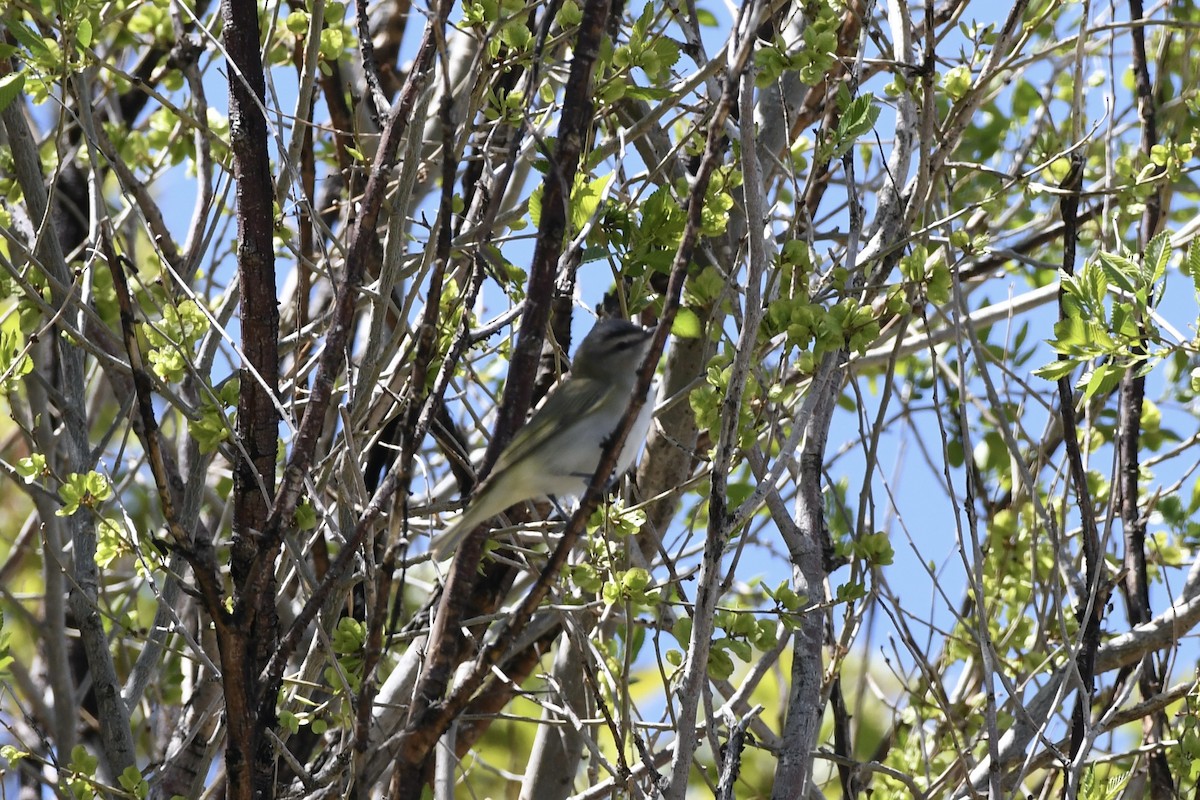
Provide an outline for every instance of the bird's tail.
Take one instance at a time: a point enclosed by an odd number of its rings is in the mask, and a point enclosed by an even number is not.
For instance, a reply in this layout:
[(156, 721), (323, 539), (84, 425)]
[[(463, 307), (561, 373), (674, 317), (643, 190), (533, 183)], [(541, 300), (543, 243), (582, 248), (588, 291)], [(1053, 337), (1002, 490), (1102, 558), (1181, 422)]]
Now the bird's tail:
[(493, 493), (484, 492), (469, 503), (458, 519), (435, 537), (429, 550), (435, 560), (442, 561), (453, 557), (463, 540), (480, 525), (504, 510), (503, 506), (497, 508)]

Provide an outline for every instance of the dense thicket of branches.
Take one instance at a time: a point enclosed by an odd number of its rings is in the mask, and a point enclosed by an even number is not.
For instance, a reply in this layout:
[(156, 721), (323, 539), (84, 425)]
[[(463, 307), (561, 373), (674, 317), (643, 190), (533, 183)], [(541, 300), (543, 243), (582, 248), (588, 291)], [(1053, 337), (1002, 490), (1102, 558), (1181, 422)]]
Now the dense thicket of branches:
[[(1200, 620), (1197, 304), (1200, 277), (1194, 162), (1198, 12), (1190, 2), (1113, 4), (747, 0), (739, 7), (589, 0), (275, 4), (16, 0), (0, 10), (0, 385), (8, 413), (0, 433), (0, 783), (6, 796), (270, 797), (567, 796), (1179, 797), (1196, 793), (1200, 747), (1193, 630)], [(439, 565), (428, 545), (555, 381), (597, 313), (658, 326), (639, 384), (657, 383), (656, 418), (635, 474), (606, 494), (625, 420), (574, 514), (539, 501), (513, 509)]]

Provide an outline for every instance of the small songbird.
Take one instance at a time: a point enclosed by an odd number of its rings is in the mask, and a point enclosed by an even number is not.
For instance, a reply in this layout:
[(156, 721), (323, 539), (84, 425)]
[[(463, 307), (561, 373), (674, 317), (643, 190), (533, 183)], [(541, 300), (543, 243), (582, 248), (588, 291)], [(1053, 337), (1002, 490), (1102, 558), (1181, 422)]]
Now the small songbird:
[[(578, 346), (570, 373), (555, 387), (525, 426), (521, 428), (500, 455), (491, 473), (476, 489), (460, 518), (435, 539), (431, 552), (439, 560), (451, 557), (465, 536), (481, 524), (519, 502), (543, 496), (582, 495), (596, 470), (604, 449), (631, 403), (639, 370), (647, 354), (654, 332), (622, 319), (601, 319)], [(647, 402), (621, 450), (615, 473), (620, 476), (633, 464), (648, 431), (653, 409)]]

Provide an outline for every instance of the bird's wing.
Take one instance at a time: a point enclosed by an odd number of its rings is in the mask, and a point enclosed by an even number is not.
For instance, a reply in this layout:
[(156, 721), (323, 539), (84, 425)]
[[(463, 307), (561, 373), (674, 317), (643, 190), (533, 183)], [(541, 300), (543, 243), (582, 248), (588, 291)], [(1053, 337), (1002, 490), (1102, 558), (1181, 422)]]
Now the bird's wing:
[(559, 384), (533, 416), (517, 433), (498, 459), (491, 473), (499, 474), (506, 468), (521, 461), (562, 428), (565, 420), (569, 423), (581, 419), (591, 414), (608, 400), (614, 386), (586, 378), (574, 378)]

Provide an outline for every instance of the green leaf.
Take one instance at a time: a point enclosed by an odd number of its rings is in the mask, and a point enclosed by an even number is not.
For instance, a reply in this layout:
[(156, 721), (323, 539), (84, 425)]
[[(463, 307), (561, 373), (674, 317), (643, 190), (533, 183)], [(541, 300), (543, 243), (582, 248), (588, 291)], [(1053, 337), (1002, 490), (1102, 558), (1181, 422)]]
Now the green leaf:
[(26, 341), (20, 326), (20, 316), (16, 313), (12, 313), (0, 321), (0, 392), (11, 392), (17, 389), (18, 379), (32, 371), (33, 363), (26, 350)]
[(111, 496), (111, 486), (107, 478), (103, 475), (95, 471), (91, 471), (84, 477), (84, 486), (89, 495), (97, 501), (103, 501), (107, 499)]
[(58, 494), (64, 505), (55, 514), (59, 516), (70, 516), (77, 512), (81, 506), (92, 508), (111, 497), (111, 486), (105, 476), (93, 470), (85, 474), (72, 473), (60, 487)]
[(348, 617), (344, 617), (339, 620), (332, 637), (332, 644), (335, 652), (342, 655), (353, 654), (360, 652), (366, 641), (366, 624)]
[(283, 23), (284, 28), (294, 35), (298, 36), (303, 34), (309, 29), (309, 13), (298, 10), (288, 14)]
[(785, 583), (781, 583), (777, 588), (774, 595), (775, 599), (785, 610), (793, 612), (799, 611), (804, 603), (803, 598), (793, 589)]
[(612, 606), (621, 601), (621, 587), (614, 582), (608, 580), (603, 586), (601, 593), (601, 597), (606, 606)]
[(1194, 239), (1189, 246), (1183, 264), (1184, 271), (1192, 278), (1196, 294), (1200, 297), (1200, 244)]
[(96, 530), (97, 545), (96, 550), (96, 562), (102, 568), (108, 568), (115, 561), (122, 556), (133, 552), (128, 540), (124, 535), (120, 524), (117, 520), (106, 517), (100, 520)]
[(622, 587), (625, 591), (636, 593), (643, 592), (650, 582), (651, 578), (649, 572), (641, 568), (632, 568), (624, 573), (620, 578)]
[(578, 25), (582, 20), (582, 12), (578, 4), (571, 0), (565, 0), (560, 7), (556, 17), (556, 21), (561, 27), (568, 28)]
[(752, 645), (747, 641), (736, 639), (728, 639), (726, 642), (727, 649), (734, 653), (742, 662), (749, 663), (753, 660)]
[(1105, 270), (1094, 262), (1088, 262), (1077, 277), (1077, 281), (1064, 281), (1064, 288), (1087, 309), (1087, 315), (1097, 319), (1102, 320), (1106, 318), (1105, 301), (1108, 297), (1108, 281), (1106, 277)]
[(49, 475), (45, 454), (34, 453), (29, 456), (18, 459), (14, 466), (15, 471), (21, 476), (27, 485), (38, 479)]
[(631, 41), (640, 43), (645, 39), (654, 18), (654, 11), (653, 4), (648, 3), (644, 6), (643, 10), (638, 19), (634, 23), (631, 36)]
[(147, 783), (136, 766), (130, 765), (118, 777), (118, 781), (120, 785), (139, 799), (144, 798), (148, 795), (149, 788)]
[(300, 530), (311, 530), (315, 528), (317, 524), (317, 514), (315, 508), (309, 500), (305, 500), (297, 505), (294, 515), (294, 520), (296, 527)]
[(1124, 291), (1131, 294), (1135, 292), (1135, 283), (1141, 270), (1132, 261), (1122, 256), (1104, 251), (1100, 251), (1098, 255), (1102, 267), (1110, 282), (1115, 284)]
[(541, 205), (543, 190), (543, 184), (539, 183), (530, 193), (527, 203), (528, 211), (532, 225), (536, 228), (540, 227)]
[(1034, 370), (1032, 374), (1050, 381), (1056, 381), (1065, 377), (1069, 377), (1078, 364), (1075, 360), (1059, 360)]
[(1054, 323), (1055, 338), (1047, 341), (1056, 351), (1063, 355), (1090, 358), (1113, 353), (1117, 350), (1117, 345), (1104, 325), (1094, 320), (1077, 317), (1069, 317)]
[(524, 22), (515, 22), (504, 26), (501, 30), (500, 35), (501, 40), (515, 50), (519, 52), (529, 49), (533, 40), (533, 34)]
[(80, 48), (88, 48), (91, 44), (93, 40), (93, 29), (90, 20), (85, 18), (80, 20), (76, 32), (76, 40)]
[(607, 187), (613, 176), (612, 172), (589, 181), (585, 175), (577, 174), (576, 183), (571, 200), (571, 220), (573, 231), (579, 231), (593, 219), (599, 208), (601, 200)]
[(300, 721), (296, 714), (286, 709), (281, 709), (278, 714), (278, 723), (281, 728), (293, 734), (298, 733), (300, 726)]
[(672, 336), (679, 338), (696, 339), (702, 335), (702, 326), (699, 317), (689, 308), (683, 307), (678, 310), (673, 321), (671, 332)]
[(866, 93), (855, 98), (850, 102), (838, 123), (834, 138), (834, 158), (839, 158), (847, 152), (859, 138), (871, 130), (879, 116), (880, 109), (872, 93)]
[(30, 753), (18, 749), (11, 745), (5, 745), (0, 748), (0, 758), (4, 758), (8, 763), (10, 767), (15, 767), (21, 759), (27, 757)]
[(1157, 235), (1147, 244), (1143, 256), (1143, 265), (1142, 274), (1145, 282), (1151, 285), (1161, 280), (1164, 275), (1171, 253), (1169, 232), (1163, 231)]
[(340, 23), (345, 18), (346, 8), (345, 3), (339, 2), (328, 2), (325, 7), (323, 17), (325, 22), (331, 25)]
[(148, 359), (154, 372), (165, 382), (176, 383), (183, 379), (196, 345), (209, 329), (209, 319), (194, 300), (186, 299), (173, 306), (164, 307), (162, 319), (155, 323), (143, 323), (142, 329), (151, 348), (148, 354)]
[[(4, 611), (0, 610), (0, 680), (9, 680), (9, 667), (14, 662), (14, 658), (11, 654), (9, 645), (10, 635), (5, 629)], [(0, 751), (0, 757), (6, 757), (3, 751)]]
[(972, 81), (971, 71), (967, 66), (961, 65), (948, 70), (943, 79), (943, 85), (946, 93), (952, 100), (957, 101), (965, 97), (970, 89)]
[(689, 646), (692, 628), (692, 624), (689, 618), (681, 616), (676, 622), (672, 630), (672, 634), (678, 643), (682, 645), (685, 649)]
[(731, 676), (734, 670), (734, 663), (726, 651), (721, 649), (714, 648), (710, 651), (707, 668), (707, 672), (710, 678), (717, 680), (726, 680)]
[(51, 52), (43, 38), (27, 26), (24, 22), (19, 20), (14, 22), (10, 20), (7, 23), (9, 33), (23, 46), (28, 50), (35, 59), (44, 60), (50, 57)]
[(1087, 378), (1084, 388), (1085, 397), (1090, 398), (1094, 396), (1106, 394), (1116, 387), (1125, 371), (1120, 365), (1112, 363), (1105, 363), (1097, 366)]
[(76, 745), (71, 752), (70, 767), (73, 771), (87, 775), (93, 775), (99, 763), (98, 758), (90, 754), (84, 745)]
[(572, 568), (570, 573), (572, 582), (582, 590), (588, 593), (593, 593), (600, 589), (602, 582), (600, 577), (594, 565), (587, 563), (583, 563)]
[(0, 111), (2, 111), (10, 105), (16, 97), (20, 95), (24, 87), (25, 75), (23, 71), (18, 71), (7, 75), (0, 79)]

